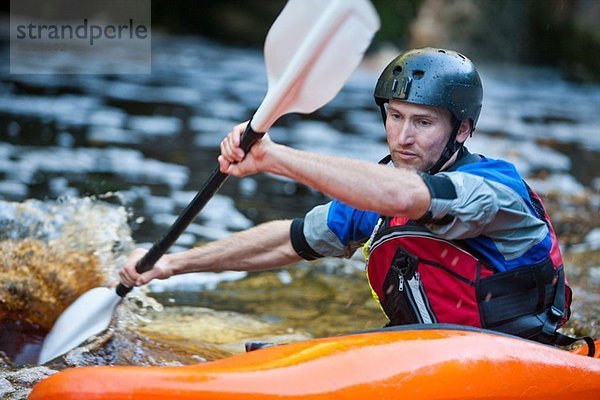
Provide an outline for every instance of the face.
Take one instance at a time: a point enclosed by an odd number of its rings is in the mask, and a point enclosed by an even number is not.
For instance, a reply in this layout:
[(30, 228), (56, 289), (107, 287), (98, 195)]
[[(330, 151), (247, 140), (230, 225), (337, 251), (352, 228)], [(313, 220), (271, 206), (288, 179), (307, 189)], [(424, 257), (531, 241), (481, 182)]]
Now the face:
[(440, 157), (450, 136), (452, 128), (452, 119), (449, 111), (433, 107), (408, 103), (397, 100), (391, 100), (387, 106), (386, 131), (391, 157), (395, 167), (406, 168), (420, 172), (426, 171), (432, 168)]

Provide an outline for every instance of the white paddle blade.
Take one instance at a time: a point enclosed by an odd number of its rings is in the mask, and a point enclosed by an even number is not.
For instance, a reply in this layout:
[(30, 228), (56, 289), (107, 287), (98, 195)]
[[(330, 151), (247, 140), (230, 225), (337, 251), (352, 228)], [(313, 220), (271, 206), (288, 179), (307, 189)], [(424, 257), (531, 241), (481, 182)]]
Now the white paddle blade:
[(114, 289), (99, 287), (86, 292), (62, 313), (45, 339), (42, 348), (39, 358), (39, 364), (43, 364), (73, 349), (89, 338), (107, 329), (111, 321), (114, 309), (122, 298), (117, 295)]
[(362, 60), (363, 56), (380, 24), (379, 18), (372, 4), (367, 0), (289, 0), (267, 35), (264, 52), (269, 84), (269, 90), (264, 100), (252, 119), (252, 128), (257, 132), (265, 132), (281, 116), (289, 112), (310, 113), (326, 104), (336, 95)]

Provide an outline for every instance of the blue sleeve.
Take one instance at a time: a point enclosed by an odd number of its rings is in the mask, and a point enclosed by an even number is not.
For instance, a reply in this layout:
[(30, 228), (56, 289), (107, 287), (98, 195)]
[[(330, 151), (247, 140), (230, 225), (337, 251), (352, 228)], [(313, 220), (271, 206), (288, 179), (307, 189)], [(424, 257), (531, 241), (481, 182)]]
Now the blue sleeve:
[(379, 218), (379, 214), (374, 212), (358, 210), (336, 200), (331, 203), (327, 219), (327, 226), (335, 234), (342, 244), (347, 245), (352, 242), (364, 242), (369, 238)]
[(370, 211), (358, 210), (341, 202), (335, 200), (327, 204), (315, 207), (305, 216), (303, 230), (306, 241), (315, 252), (323, 256), (350, 257), (358, 247), (368, 239), (378, 220), (379, 214)]

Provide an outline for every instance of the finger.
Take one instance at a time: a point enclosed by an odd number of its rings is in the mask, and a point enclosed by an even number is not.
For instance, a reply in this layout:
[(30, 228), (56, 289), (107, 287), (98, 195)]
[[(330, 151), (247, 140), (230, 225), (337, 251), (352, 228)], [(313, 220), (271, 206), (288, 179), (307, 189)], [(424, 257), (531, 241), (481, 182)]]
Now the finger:
[(128, 265), (124, 270), (124, 274), (125, 272), (127, 282), (131, 285), (134, 285), (136, 280), (137, 279), (139, 275), (137, 271), (135, 269), (135, 264), (130, 264), (132, 265)]
[[(239, 150), (235, 144), (234, 133), (230, 132), (223, 140), (221, 143), (221, 152), (229, 162), (242, 161), (239, 159), (240, 153), (239, 155)], [(242, 156), (243, 158), (243, 153)]]
[(240, 164), (231, 163), (227, 161), (224, 157), (220, 156), (219, 156), (218, 160), (219, 164), (219, 168), (221, 172), (230, 175), (238, 177), (242, 177), (246, 176), (246, 173), (245, 173), (241, 170), (239, 166)]
[(133, 287), (135, 284), (135, 278), (133, 278), (127, 269), (124, 268), (119, 271), (120, 280), (125, 286), (129, 287)]
[(223, 155), (220, 155), (218, 158), (219, 167), (221, 172), (224, 173), (228, 173), (228, 170), (231, 164)]
[(121, 269), (119, 272), (119, 279), (122, 284), (126, 286), (128, 286), (130, 282), (129, 281), (128, 277), (126, 274), (124, 269)]
[(221, 143), (221, 154), (230, 162), (241, 162), (245, 156), (245, 152), (234, 144), (234, 142), (231, 132)]
[(138, 276), (135, 283), (136, 286), (140, 286), (144, 285), (148, 283), (156, 277), (155, 274), (156, 276), (155, 271), (151, 270)]
[(147, 251), (148, 250), (137, 248), (131, 252), (128, 258), (119, 271), (120, 280), (125, 286), (132, 287), (135, 285), (135, 282), (139, 274), (137, 272), (135, 268), (138, 260), (142, 258)]
[(136, 286), (140, 286), (148, 284), (151, 281), (157, 278), (162, 278), (164, 273), (164, 271), (159, 267), (155, 266), (153, 269), (146, 272), (138, 276), (136, 280)]
[(247, 127), (250, 121), (246, 121), (237, 125), (233, 128), (232, 133), (234, 133), (234, 143), (236, 147), (239, 147), (241, 142), (241, 138)]
[(232, 162), (233, 161), (227, 149), (226, 144), (226, 138), (224, 138), (220, 143), (220, 150), (221, 154), (218, 158), (222, 158), (228, 162)]
[(226, 144), (231, 155), (234, 161), (239, 162), (243, 160), (245, 156), (245, 152), (240, 147), (241, 140), (241, 136), (243, 132), (238, 129), (234, 129), (227, 137), (227, 141)]
[(231, 136), (232, 145), (235, 147), (239, 147), (241, 142), (241, 137), (245, 129), (241, 129), (241, 125), (237, 125), (233, 130)]
[(243, 135), (250, 121), (246, 121), (237, 125), (233, 128), (231, 136), (231, 140), (232, 148), (237, 149), (235, 152), (238, 158), (236, 161), (240, 162), (244, 159), (245, 155), (245, 151), (240, 147)]

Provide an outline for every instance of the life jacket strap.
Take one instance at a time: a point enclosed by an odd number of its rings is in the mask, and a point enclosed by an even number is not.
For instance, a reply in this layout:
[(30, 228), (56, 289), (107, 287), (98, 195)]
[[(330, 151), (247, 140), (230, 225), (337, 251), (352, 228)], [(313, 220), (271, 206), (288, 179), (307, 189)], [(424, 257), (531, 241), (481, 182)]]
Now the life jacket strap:
[(595, 343), (593, 339), (589, 336), (575, 337), (568, 336), (557, 332), (554, 336), (549, 344), (561, 346), (569, 346), (580, 340), (584, 340), (588, 347), (588, 351), (587, 356), (591, 357), (595, 357), (596, 351)]
[(561, 320), (565, 314), (565, 284), (564, 269), (561, 265), (556, 271), (557, 279), (556, 289), (553, 303), (548, 311), (548, 316), (542, 328), (542, 334), (547, 335), (553, 335), (555, 334)]

